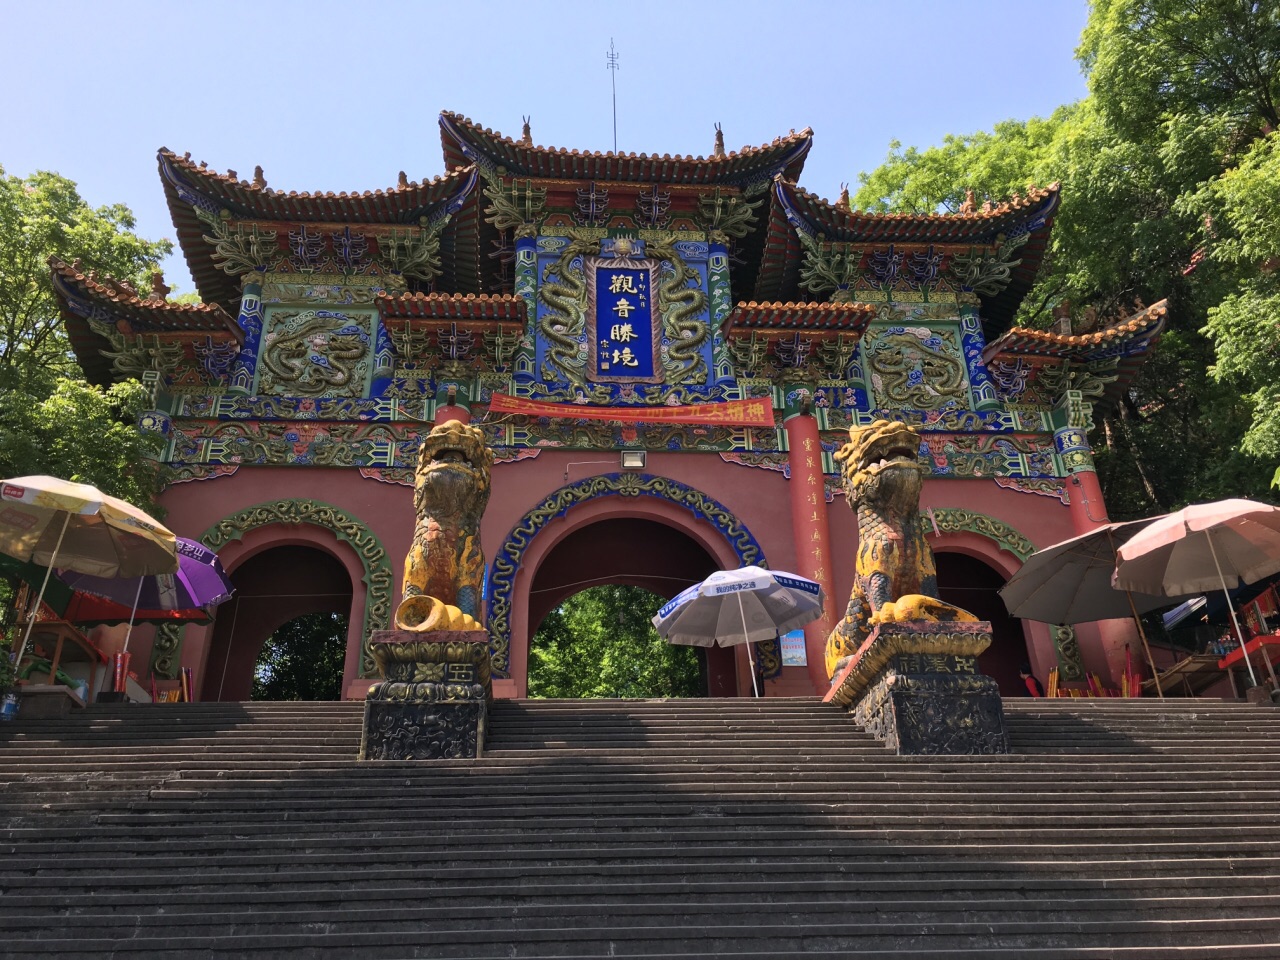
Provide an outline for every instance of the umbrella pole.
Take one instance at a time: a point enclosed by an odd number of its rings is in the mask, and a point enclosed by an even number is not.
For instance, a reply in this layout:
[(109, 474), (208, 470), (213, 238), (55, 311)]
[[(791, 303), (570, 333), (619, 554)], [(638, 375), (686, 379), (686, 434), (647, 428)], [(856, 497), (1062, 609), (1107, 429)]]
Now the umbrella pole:
[(35, 620), (51, 575), (52, 570), (69, 524), (71, 516), (71, 512), (66, 512), (63, 525), (53, 551), (34, 606), (29, 612), (27, 627), (14, 662), (15, 669), (20, 663), (34, 626)]
[[(1151, 668), (1159, 699), (1164, 699), (1164, 696), (1158, 670), (1154, 661), (1143, 625), (1134, 603), (1131, 591), (1126, 589), (1125, 593), (1146, 654), (1147, 661)], [(1110, 528), (1107, 532), (1108, 542), (1111, 546), (1114, 555), (1115, 549), (1114, 541)]]
[(1247, 666), (1252, 686), (1257, 686), (1258, 681), (1246, 648), (1246, 643), (1235, 612), (1216, 553), (1210, 531), (1206, 529), (1205, 534), (1220, 580), (1226, 601), (1229, 614), (1236, 631), (1236, 635), (1240, 645), (1241, 652)]
[(1153, 672), (1153, 677), (1159, 698), (1164, 699), (1159, 673), (1154, 661), (1148, 642), (1146, 634), (1135, 605), (1130, 591), (1125, 590), (1134, 620), (1137, 626), (1148, 662)]
[(748, 659), (751, 670), (753, 693), (756, 698), (760, 697), (755, 667), (751, 649), (751, 642), (749, 639), (745, 615), (745, 610), (743, 605), (741, 591), (737, 596), (746, 644)]
[(127, 631), (123, 642), (122, 653), (128, 651), (128, 645), (135, 619), (145, 576), (139, 576), (139, 582), (132, 609)]

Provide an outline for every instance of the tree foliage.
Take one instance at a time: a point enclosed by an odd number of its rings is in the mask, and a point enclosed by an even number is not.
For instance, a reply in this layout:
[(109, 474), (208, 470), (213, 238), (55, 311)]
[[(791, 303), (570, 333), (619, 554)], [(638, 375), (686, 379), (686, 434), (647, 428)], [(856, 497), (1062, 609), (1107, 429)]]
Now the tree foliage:
[(1088, 332), (1144, 303), (1169, 299), (1168, 329), (1125, 396), (1112, 409), (1095, 412), (1098, 471), (1113, 519), (1146, 515), (1194, 501), (1233, 495), (1265, 496), (1272, 466), (1257, 458), (1280, 456), (1274, 350), (1257, 350), (1276, 343), (1277, 194), (1280, 190), (1274, 135), (1259, 138), (1276, 113), (1280, 63), (1277, 5), (1233, 0), (1096, 0), (1078, 54), (1089, 73), (1090, 96), (1042, 118), (1004, 121), (988, 132), (947, 137), (941, 146), (922, 150), (893, 144), (887, 162), (861, 179), (853, 204), (863, 209), (922, 212), (957, 208), (969, 188), (979, 201), (1008, 197), (1029, 182), (1062, 184), (1061, 202), (1039, 278), (1020, 308), (1018, 324), (1044, 328), (1056, 309), (1069, 311), (1075, 332)]
[(665, 600), (639, 587), (607, 585), (589, 588), (565, 600), (547, 615), (535, 634), (530, 647), (529, 696), (554, 698), (659, 697), (695, 697), (703, 693), (697, 654), (693, 648), (669, 644), (659, 636), (650, 621)]
[(49, 370), (79, 377), (61, 326), (47, 262), (51, 254), (70, 262), (79, 259), (85, 270), (95, 270), (141, 287), (158, 262), (173, 249), (169, 240), (149, 241), (134, 235), (135, 218), (127, 206), (116, 204), (93, 209), (79, 196), (75, 183), (55, 173), (41, 171), (24, 178), (7, 175), (0, 166), (0, 374), (6, 374), (5, 387), (22, 388), (31, 377), (45, 382)]
[(252, 700), (287, 701), (324, 701), (340, 699), (346, 652), (348, 621), (345, 615), (330, 613), (315, 613), (297, 617), (278, 628), (266, 641), (255, 666), (252, 693)]

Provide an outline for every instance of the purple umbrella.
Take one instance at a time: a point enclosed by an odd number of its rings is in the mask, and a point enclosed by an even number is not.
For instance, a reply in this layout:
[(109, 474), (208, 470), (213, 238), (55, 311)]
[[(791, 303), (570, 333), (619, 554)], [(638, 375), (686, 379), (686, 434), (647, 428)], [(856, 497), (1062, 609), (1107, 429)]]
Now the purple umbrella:
[(147, 622), (209, 621), (212, 617), (213, 608), (230, 597), (234, 588), (227, 577), (215, 552), (194, 541), (179, 537), (175, 543), (180, 567), (176, 573), (123, 578), (105, 578), (65, 571), (59, 571), (59, 579), (76, 592), (63, 615), (71, 622), (130, 622)]

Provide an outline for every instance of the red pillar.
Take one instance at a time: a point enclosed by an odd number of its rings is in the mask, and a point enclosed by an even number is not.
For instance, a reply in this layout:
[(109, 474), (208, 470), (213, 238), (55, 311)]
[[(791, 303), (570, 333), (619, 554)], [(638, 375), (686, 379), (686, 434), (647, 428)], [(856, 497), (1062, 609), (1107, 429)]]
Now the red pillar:
[(817, 421), (806, 406), (784, 419), (784, 425), (788, 440), (790, 473), (789, 491), (795, 550), (799, 574), (820, 583), (826, 595), (825, 615), (804, 628), (807, 666), (816, 693), (824, 692), (830, 684), (825, 669), (825, 643), (835, 621), (835, 605), (838, 601), (833, 592), (829, 528)]

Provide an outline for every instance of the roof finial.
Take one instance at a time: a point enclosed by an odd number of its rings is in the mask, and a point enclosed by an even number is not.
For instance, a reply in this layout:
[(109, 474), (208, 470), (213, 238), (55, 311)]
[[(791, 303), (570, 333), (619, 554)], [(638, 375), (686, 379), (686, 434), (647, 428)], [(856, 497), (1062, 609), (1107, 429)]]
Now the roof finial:
[(259, 189), (265, 189), (267, 185), (262, 166), (258, 165), (254, 168), (253, 186)]
[(992, 201), (988, 198), (983, 204), (981, 210), (984, 213), (991, 213), (994, 209), (994, 205)]
[(232, 169), (228, 169), (226, 173), (227, 177), (234, 181), (239, 179), (237, 171)]
[(405, 171), (401, 170), (398, 174), (397, 185), (399, 189), (407, 189), (409, 186), (409, 181)]
[(151, 274), (151, 294), (149, 299), (154, 300), (166, 301), (171, 289), (165, 282), (162, 270), (155, 268)]
[(527, 146), (533, 146), (530, 121), (532, 116), (522, 116), (522, 134), (520, 143)]
[(726, 157), (725, 143), (722, 128), (720, 122), (715, 122), (715, 132), (713, 156), (718, 157)]
[(849, 190), (849, 186), (847, 182), (841, 182), (841, 191), (838, 200), (838, 205), (851, 210), (852, 208)]
[(974, 190), (970, 189), (966, 189), (965, 194), (965, 199), (959, 208), (959, 213), (964, 214), (972, 214), (975, 210), (975, 203), (976, 199)]
[(83, 272), (83, 263), (81, 258), (75, 257), (71, 263), (72, 268), (79, 274)]

